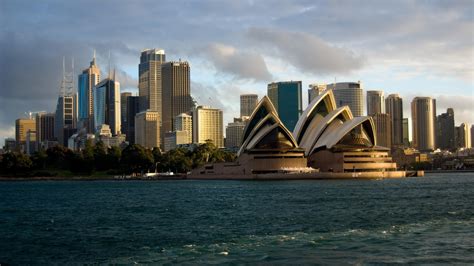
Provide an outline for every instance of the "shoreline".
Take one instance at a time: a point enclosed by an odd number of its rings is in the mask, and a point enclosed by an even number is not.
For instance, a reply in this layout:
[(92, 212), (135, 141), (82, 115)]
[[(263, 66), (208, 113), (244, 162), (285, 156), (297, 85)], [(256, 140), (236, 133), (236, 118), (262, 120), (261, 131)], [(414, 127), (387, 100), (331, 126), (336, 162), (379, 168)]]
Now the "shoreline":
[[(362, 176), (358, 173), (346, 173), (338, 175), (334, 173), (321, 173), (317, 176), (311, 175), (287, 174), (283, 175), (279, 174), (259, 174), (242, 176), (234, 175), (221, 176), (213, 175), (206, 176), (180, 175), (171, 176), (149, 177), (137, 177), (123, 178), (119, 176), (102, 176), (98, 177), (90, 176), (83, 176), (67, 177), (63, 176), (47, 177), (12, 177), (0, 176), (0, 182), (4, 181), (8, 182), (25, 181), (164, 181), (187, 180), (246, 180), (250, 181), (275, 180), (344, 180), (362, 180), (385, 179), (395, 179), (408, 178), (413, 176), (399, 177), (393, 177), (387, 176), (383, 177), (379, 176)], [(474, 169), (470, 169), (468, 170), (429, 170), (423, 171), (425, 175), (444, 173), (474, 173)]]

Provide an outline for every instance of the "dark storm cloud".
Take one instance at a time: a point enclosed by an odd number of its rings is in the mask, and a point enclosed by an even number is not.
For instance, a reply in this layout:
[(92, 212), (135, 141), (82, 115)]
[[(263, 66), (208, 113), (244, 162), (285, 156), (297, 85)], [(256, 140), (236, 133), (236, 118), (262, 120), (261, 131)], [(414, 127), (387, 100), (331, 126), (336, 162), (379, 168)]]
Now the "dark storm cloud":
[(291, 32), (267, 29), (259, 28), (250, 28), (247, 35), (251, 40), (262, 46), (262, 49), (274, 48), (277, 51), (276, 56), (289, 62), (303, 72), (317, 74), (345, 73), (362, 68), (363, 63), (362, 59), (348, 50), (338, 47), (332, 46), (318, 37), (309, 34), (298, 32)]
[[(97, 50), (99, 65), (105, 75), (108, 71), (108, 53), (111, 52), (111, 66), (117, 68), (117, 76), (123, 90), (136, 88), (136, 74), (140, 51), (144, 48), (165, 48), (168, 60), (176, 60), (184, 54), (191, 63), (197, 58), (212, 64), (217, 72), (229, 75), (228, 84), (237, 79), (258, 83), (277, 76), (269, 71), (279, 67), (269, 67), (268, 62), (275, 57), (285, 64), (290, 64), (305, 72), (321, 74), (342, 73), (360, 69), (366, 65), (377, 63), (403, 65), (416, 62), (416, 69), (425, 69), (451, 77), (472, 80), (473, 72), (472, 62), (473, 54), (472, 35), (474, 6), (471, 1), (229, 1), (86, 1), (33, 1), (1, 0), (0, 8), (0, 128), (11, 128), (11, 122), (28, 109), (53, 111), (61, 78), (62, 56), (75, 58), (76, 74), (89, 65), (93, 49)], [(239, 89), (217, 85), (203, 88), (232, 101), (238, 97)], [(221, 107), (229, 106), (230, 101), (222, 100)], [(195, 47), (209, 47), (196, 53)], [(230, 47), (233, 53), (224, 53)], [(251, 61), (245, 65), (244, 57)], [(225, 44), (224, 49), (215, 44)]]

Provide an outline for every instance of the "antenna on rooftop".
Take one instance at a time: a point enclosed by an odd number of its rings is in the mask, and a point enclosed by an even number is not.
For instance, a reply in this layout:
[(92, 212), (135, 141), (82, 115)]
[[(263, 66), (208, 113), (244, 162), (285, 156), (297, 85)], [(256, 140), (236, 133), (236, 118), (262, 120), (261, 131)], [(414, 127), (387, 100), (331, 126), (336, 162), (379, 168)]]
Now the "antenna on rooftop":
[(109, 49), (108, 60), (109, 65), (108, 68), (108, 77), (110, 80), (111, 74), (111, 53)]

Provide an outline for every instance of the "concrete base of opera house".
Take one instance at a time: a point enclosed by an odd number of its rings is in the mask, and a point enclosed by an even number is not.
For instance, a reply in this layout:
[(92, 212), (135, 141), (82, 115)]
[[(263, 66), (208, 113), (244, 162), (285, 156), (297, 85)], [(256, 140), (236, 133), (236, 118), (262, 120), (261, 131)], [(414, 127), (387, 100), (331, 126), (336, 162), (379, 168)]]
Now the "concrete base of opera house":
[(340, 173), (332, 172), (322, 172), (300, 173), (276, 173), (254, 174), (246, 174), (248, 175), (240, 174), (189, 174), (185, 179), (198, 180), (330, 180), (353, 179), (387, 179), (404, 178), (410, 176), (424, 176), (424, 171), (386, 171), (384, 172), (338, 172)]

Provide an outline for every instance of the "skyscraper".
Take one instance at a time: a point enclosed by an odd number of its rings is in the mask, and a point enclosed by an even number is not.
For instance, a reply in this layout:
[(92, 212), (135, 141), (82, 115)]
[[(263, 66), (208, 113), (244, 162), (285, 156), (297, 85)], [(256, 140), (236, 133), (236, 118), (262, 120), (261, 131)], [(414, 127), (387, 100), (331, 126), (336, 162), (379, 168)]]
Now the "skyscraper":
[(254, 109), (257, 105), (258, 101), (258, 95), (256, 94), (243, 94), (241, 95), (240, 96), (240, 117), (247, 116), (251, 116), (252, 113)]
[(143, 98), (141, 98), (140, 109), (141, 111), (145, 110), (158, 111), (161, 117), (162, 114), (162, 86), (161, 65), (166, 61), (165, 55), (165, 51), (160, 49), (146, 49), (141, 52), (139, 67), (139, 96)]
[(190, 92), (190, 67), (188, 62), (182, 61), (177, 62), (167, 62), (162, 65), (162, 85), (163, 89), (162, 126), (162, 132), (169, 132), (175, 130), (174, 119), (177, 115), (191, 111), (193, 104)]
[(460, 148), (471, 148), (471, 138), (470, 125), (466, 123), (461, 123), (457, 130), (457, 147)]
[(137, 114), (135, 118), (135, 143), (147, 148), (152, 149), (156, 147), (160, 147), (160, 119), (158, 111), (144, 111)]
[(406, 147), (410, 147), (409, 134), (409, 122), (408, 118), (403, 118), (402, 121), (403, 140), (403, 145)]
[(55, 138), (54, 134), (55, 118), (55, 113), (51, 113), (41, 112), (36, 114), (36, 135), (37, 149), (38, 151), (41, 146), (42, 148), (42, 142), (49, 141), (53, 141)]
[(413, 147), (421, 151), (433, 151), (435, 148), (435, 118), (434, 114), (436, 113), (435, 106), (435, 102), (432, 98), (428, 97), (415, 97), (411, 103), (412, 119), (413, 143)]
[(383, 91), (377, 90), (369, 90), (371, 91), (367, 91), (367, 115), (370, 116), (376, 114), (378, 114), (385, 113), (384, 106), (385, 106), (384, 99), (384, 95)]
[(243, 133), (244, 129), (247, 123), (241, 120), (234, 119), (234, 122), (228, 123), (227, 127), (226, 128), (226, 134), (225, 147), (228, 148), (239, 148), (242, 143)]
[(88, 133), (92, 133), (94, 131), (93, 126), (93, 89), (96, 84), (100, 82), (100, 70), (96, 64), (95, 51), (94, 56), (90, 64), (89, 68), (82, 71), (78, 78), (78, 118), (80, 123), (82, 127), (86, 127)]
[(120, 94), (120, 96), (121, 122), (121, 132), (124, 133), (127, 131), (127, 98), (132, 96), (132, 93), (130, 92), (124, 92)]
[(129, 143), (134, 144), (135, 142), (135, 117), (140, 111), (140, 107), (139, 105), (140, 101), (140, 97), (138, 96), (131, 96), (127, 97), (127, 111), (126, 116), (127, 116), (125, 128), (126, 128), (125, 135), (126, 133), (126, 139)]
[(18, 145), (26, 142), (27, 132), (30, 131), (35, 131), (36, 129), (36, 123), (35, 119), (27, 118), (20, 118), (15, 121), (15, 137), (17, 144)]
[(377, 146), (388, 147), (386, 148), (391, 148), (391, 132), (392, 134), (390, 115), (381, 113), (376, 113), (372, 115), (376, 130)]
[(120, 93), (120, 83), (115, 81), (111, 77), (103, 80), (95, 86), (94, 91), (94, 126), (95, 130), (104, 124), (109, 125), (112, 135), (116, 135), (120, 133), (121, 128)]
[(285, 81), (283, 82), (276, 82), (268, 84), (267, 90), (267, 94), (274, 106), (278, 113), (280, 118), (283, 123), (289, 130), (293, 130), (299, 118), (302, 113), (302, 81)]
[(327, 85), (325, 84), (319, 84), (313, 83), (315, 84), (309, 84), (308, 95), (308, 104), (316, 97), (320, 95), (323, 91), (327, 89)]
[(337, 83), (327, 84), (327, 89), (332, 89), (338, 108), (346, 105), (350, 108), (352, 113), (355, 117), (359, 116), (363, 116), (363, 87), (361, 81), (357, 82), (343, 82)]
[(193, 121), (193, 143), (202, 144), (206, 143), (207, 141), (211, 141), (215, 146), (219, 148), (224, 147), (223, 124), (223, 114), (222, 110), (213, 108), (206, 106), (199, 106), (193, 110), (192, 123)]
[(68, 143), (68, 139), (77, 131), (78, 100), (77, 93), (69, 93), (58, 97), (57, 105), (55, 115), (55, 135), (57, 139), (59, 144), (67, 147)]
[(183, 140), (180, 144), (187, 144), (192, 143), (192, 136), (193, 132), (192, 127), (192, 116), (185, 113), (182, 113), (175, 117), (175, 124), (174, 122), (175, 127), (175, 131), (181, 131), (186, 133), (184, 133), (180, 133), (180, 137), (184, 135)]
[(436, 132), (437, 142), (438, 147), (443, 150), (451, 150), (456, 148), (455, 135), (455, 129), (454, 112), (452, 108), (448, 108), (446, 112), (441, 114), (437, 116), (437, 128)]
[(397, 94), (390, 94), (385, 101), (385, 112), (390, 115), (392, 123), (392, 145), (398, 146), (403, 144), (403, 107), (402, 98)]

